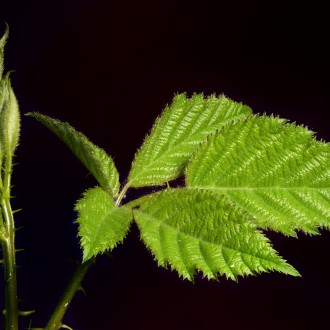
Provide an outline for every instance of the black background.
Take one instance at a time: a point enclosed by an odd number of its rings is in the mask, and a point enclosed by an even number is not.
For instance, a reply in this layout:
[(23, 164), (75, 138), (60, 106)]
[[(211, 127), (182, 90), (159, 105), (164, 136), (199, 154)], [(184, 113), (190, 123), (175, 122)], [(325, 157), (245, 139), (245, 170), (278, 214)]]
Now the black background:
[[(329, 50), (329, 23), (326, 9), (316, 2), (268, 1), (200, 1), (107, 1), (96, 0), (18, 1), (0, 1), (0, 30), (4, 32), (4, 21), (10, 25), (10, 36), (6, 48), (6, 69), (16, 69), (11, 80), (22, 112), (36, 111), (67, 121), (112, 155), (124, 181), (133, 156), (156, 117), (177, 92), (224, 93), (233, 99), (250, 105), (256, 112), (279, 115), (315, 130), (318, 138), (329, 140)], [(75, 330), (114, 329), (325, 329), (329, 323), (328, 319), (330, 284), (330, 234), (322, 230), (322, 236), (311, 237), (299, 233), (299, 240), (268, 233), (279, 253), (301, 272), (303, 278), (293, 278), (275, 273), (239, 279), (237, 284), (220, 278), (219, 282), (208, 282), (197, 276), (194, 284), (180, 280), (174, 272), (158, 268), (151, 255), (139, 240), (137, 228), (133, 225), (124, 244), (115, 249), (110, 257), (101, 255), (84, 280), (86, 295), (79, 293), (63, 320)], [(13, 180), (15, 198), (13, 206), (24, 209), (16, 217), (19, 226), (24, 226), (17, 234), (17, 247), (26, 249), (18, 255), (19, 268), (18, 272), (21, 307), (38, 310), (32, 318), (32, 326), (43, 327), (81, 256), (77, 236), (73, 206), (84, 190), (96, 184), (92, 177), (57, 138), (32, 119), (22, 116), (21, 138)], [(22, 319), (22, 330), (30, 322)]]

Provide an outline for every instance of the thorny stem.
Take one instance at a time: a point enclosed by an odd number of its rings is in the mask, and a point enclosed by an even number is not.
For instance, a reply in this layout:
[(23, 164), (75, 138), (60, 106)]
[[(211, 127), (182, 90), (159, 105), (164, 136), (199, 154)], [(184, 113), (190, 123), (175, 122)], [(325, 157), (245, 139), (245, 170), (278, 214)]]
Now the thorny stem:
[(2, 245), (4, 270), (5, 282), (5, 302), (6, 310), (5, 308), (6, 328), (8, 330), (18, 330), (18, 313), (17, 294), (16, 273), (15, 252), (13, 239), (9, 237)]
[(7, 156), (4, 172), (4, 183), (1, 178), (1, 188), (2, 192), (1, 197), (1, 210), (3, 222), (3, 230), (1, 244), (2, 245), (3, 259), (5, 282), (5, 308), (6, 330), (18, 330), (18, 312), (17, 291), (16, 270), (15, 227), (13, 215), (10, 203), (11, 174), (12, 168), (12, 158)]
[[(64, 292), (49, 321), (44, 330), (58, 330), (62, 328), (70, 329), (68, 326), (63, 324), (62, 321), (67, 309), (73, 298), (78, 291), (82, 289), (82, 285), (81, 284), (84, 277), (86, 273), (89, 268), (95, 261), (95, 257), (80, 264), (78, 268), (74, 274)], [(124, 198), (129, 186), (125, 185), (119, 194), (116, 202), (116, 206), (120, 206), (122, 199)]]

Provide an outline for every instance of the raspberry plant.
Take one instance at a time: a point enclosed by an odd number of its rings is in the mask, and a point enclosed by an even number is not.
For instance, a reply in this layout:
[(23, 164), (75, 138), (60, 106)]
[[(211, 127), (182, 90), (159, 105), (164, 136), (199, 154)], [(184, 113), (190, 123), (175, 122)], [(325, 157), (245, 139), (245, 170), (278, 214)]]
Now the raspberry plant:
[[(293, 276), (299, 276), (299, 272), (282, 258), (273, 248), (264, 231), (271, 230), (295, 237), (298, 230), (312, 235), (319, 233), (319, 228), (330, 229), (330, 145), (323, 141), (317, 141), (313, 133), (306, 128), (277, 117), (254, 114), (248, 106), (235, 102), (223, 95), (206, 97), (202, 94), (194, 94), (191, 98), (184, 94), (178, 94), (157, 119), (151, 131), (134, 157), (128, 178), (121, 183), (113, 159), (102, 149), (90, 142), (88, 138), (68, 124), (37, 113), (27, 114), (46, 126), (64, 142), (95, 178), (99, 185), (84, 192), (81, 199), (75, 205), (80, 241), (83, 253), (82, 262), (65, 292), (45, 329), (59, 329), (64, 326), (62, 320), (67, 307), (79, 287), (85, 273), (98, 254), (111, 250), (125, 239), (131, 223), (135, 220), (140, 230), (141, 238), (160, 266), (169, 267), (181, 277), (193, 281), (196, 272), (201, 272), (206, 279), (218, 279), (220, 275), (236, 281), (239, 276), (256, 275), (262, 272), (276, 271)], [(19, 126), (17, 102), (10, 86), (9, 74), (3, 76), (3, 50), (8, 31), (0, 41), (0, 150), (1, 172), (0, 192), (1, 200), (0, 234), (5, 274), (6, 300), (6, 329), (18, 329), (18, 315), (15, 272), (14, 224), (9, 201), (13, 154), (17, 143)], [(128, 189), (143, 187), (158, 187), (157, 191), (127, 202), (125, 198)], [(171, 188), (171, 181), (184, 176), (184, 184), (177, 188)]]

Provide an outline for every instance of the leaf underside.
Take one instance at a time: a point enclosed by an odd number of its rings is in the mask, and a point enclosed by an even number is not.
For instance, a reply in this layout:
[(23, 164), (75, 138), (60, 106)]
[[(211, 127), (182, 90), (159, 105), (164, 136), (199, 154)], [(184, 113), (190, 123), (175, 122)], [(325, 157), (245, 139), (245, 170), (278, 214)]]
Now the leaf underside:
[(284, 119), (262, 116), (252, 116), (247, 119), (227, 127), (210, 137), (199, 149), (188, 166), (186, 180), (187, 186), (211, 191), (226, 196), (255, 218), (256, 224), (261, 228), (274, 230), (289, 235), (296, 236), (295, 230), (300, 230), (312, 234), (318, 233), (318, 227), (330, 228), (330, 144), (315, 140), (313, 133), (304, 127), (286, 123)]
[(235, 280), (240, 275), (247, 275), (274, 270), (296, 276), (300, 275), (295, 269), (278, 256), (269, 243), (268, 239), (260, 232), (256, 228), (247, 215), (234, 205), (227, 197), (210, 192), (184, 188), (182, 189), (170, 189), (151, 195), (149, 199), (144, 200), (138, 209), (134, 211), (134, 217), (140, 229), (142, 238), (146, 245), (152, 252), (160, 265), (165, 267), (168, 262), (182, 277), (192, 280), (196, 270), (201, 271), (205, 277), (216, 279), (219, 273)]
[(133, 162), (130, 174), (128, 180), (128, 185), (132, 187), (152, 186), (161, 185), (165, 182), (176, 178), (184, 174), (184, 170), (189, 159), (200, 143), (211, 133), (229, 123), (244, 118), (251, 113), (251, 109), (247, 106), (235, 102), (222, 95), (219, 98), (214, 95), (204, 99), (203, 94), (195, 94), (191, 99), (187, 98), (185, 94), (179, 94), (174, 99), (172, 105), (166, 107), (160, 118), (157, 119), (153, 128), (149, 136), (147, 136), (141, 148), (137, 153)]
[(122, 242), (128, 231), (132, 218), (132, 211), (128, 208), (124, 207), (117, 207), (109, 194), (99, 187), (95, 187), (85, 192), (82, 199), (77, 202), (75, 209), (79, 215), (77, 221), (79, 224), (79, 235), (81, 239), (81, 245), (83, 249), (83, 260), (85, 261), (94, 256), (107, 250), (112, 250), (117, 244)]
[(114, 197), (118, 195), (120, 185), (118, 172), (112, 159), (104, 150), (98, 147), (88, 140), (88, 138), (80, 132), (77, 131), (67, 123), (36, 113), (29, 113), (28, 115), (33, 117), (43, 124), (60, 138), (70, 149), (75, 155), (85, 166), (97, 180), (103, 189)]

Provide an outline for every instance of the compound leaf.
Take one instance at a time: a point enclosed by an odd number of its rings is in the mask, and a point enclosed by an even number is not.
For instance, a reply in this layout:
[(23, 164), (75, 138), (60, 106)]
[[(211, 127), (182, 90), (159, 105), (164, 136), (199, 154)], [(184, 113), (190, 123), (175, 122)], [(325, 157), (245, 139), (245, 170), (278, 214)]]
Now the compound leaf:
[(103, 189), (114, 197), (118, 195), (120, 185), (119, 182), (119, 174), (111, 157), (102, 149), (90, 142), (87, 137), (80, 132), (76, 131), (72, 126), (65, 122), (60, 121), (38, 113), (28, 113), (27, 115), (32, 116), (48, 128), (60, 138), (71, 150), (75, 155), (85, 166), (89, 170), (99, 183)]
[(117, 207), (109, 194), (99, 187), (95, 187), (86, 191), (81, 199), (76, 204), (75, 209), (78, 213), (79, 233), (81, 240), (81, 245), (83, 249), (83, 260), (85, 261), (94, 256), (107, 250), (113, 249), (118, 243), (122, 242), (128, 232), (129, 226), (132, 220), (132, 213), (131, 209), (124, 207)]
[(227, 127), (210, 137), (195, 154), (187, 169), (186, 182), (188, 186), (212, 191), (227, 196), (244, 210), (254, 217), (258, 227), (272, 229), (288, 235), (296, 236), (295, 230), (301, 230), (310, 234), (318, 233), (318, 227), (330, 228), (330, 144), (316, 140), (311, 132), (305, 127), (287, 123), (284, 119), (264, 116), (252, 116), (247, 119)]
[(202, 271), (205, 277), (216, 279), (219, 273), (235, 280), (240, 275), (248, 275), (273, 270), (296, 276), (300, 275), (295, 269), (278, 256), (269, 243), (268, 239), (250, 221), (249, 216), (226, 197), (210, 192), (184, 188), (182, 189), (169, 189), (152, 195), (141, 203), (139, 209), (134, 210), (134, 217), (140, 229), (142, 239), (158, 260), (159, 265), (164, 266), (168, 263), (183, 277), (192, 280), (196, 270)]
[(161, 185), (165, 182), (176, 178), (184, 174), (184, 169), (188, 161), (192, 154), (201, 142), (211, 133), (230, 122), (244, 118), (251, 113), (251, 108), (231, 100), (222, 95), (218, 98), (213, 95), (205, 99), (203, 94), (195, 94), (192, 98), (188, 99), (185, 94), (180, 94), (175, 97), (171, 106), (166, 107), (160, 118), (157, 119), (151, 133), (145, 140), (141, 148), (137, 153), (130, 172), (128, 180), (128, 185), (132, 187), (137, 187), (153, 185)]

